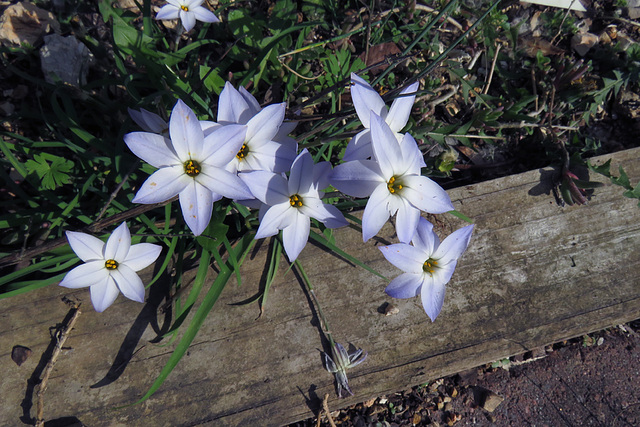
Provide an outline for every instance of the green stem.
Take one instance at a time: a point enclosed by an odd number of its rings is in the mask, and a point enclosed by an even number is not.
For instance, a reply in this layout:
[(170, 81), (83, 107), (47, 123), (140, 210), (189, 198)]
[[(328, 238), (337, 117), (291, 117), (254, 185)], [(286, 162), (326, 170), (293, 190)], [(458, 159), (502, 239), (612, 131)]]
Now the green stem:
[(335, 344), (334, 340), (333, 340), (331, 331), (321, 306), (318, 300), (313, 287), (310, 280), (299, 261), (295, 259), (294, 264), (297, 268), (303, 278), (303, 282), (304, 282), (312, 298), (318, 312), (319, 317), (321, 321), (325, 335), (329, 341), (331, 348), (333, 348)]

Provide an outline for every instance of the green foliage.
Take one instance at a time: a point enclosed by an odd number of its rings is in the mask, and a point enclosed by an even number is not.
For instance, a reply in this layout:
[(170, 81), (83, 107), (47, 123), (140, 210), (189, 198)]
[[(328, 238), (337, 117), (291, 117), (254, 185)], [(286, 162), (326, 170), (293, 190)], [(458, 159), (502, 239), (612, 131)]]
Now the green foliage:
[(640, 183), (634, 186), (630, 182), (628, 175), (623, 168), (619, 165), (619, 176), (617, 177), (612, 174), (610, 170), (611, 164), (611, 160), (608, 161), (598, 166), (593, 165), (592, 163), (588, 163), (589, 168), (593, 171), (602, 175), (610, 179), (611, 182), (616, 185), (624, 188), (623, 196), (625, 197), (639, 200), (638, 205), (640, 208)]
[(70, 182), (70, 176), (67, 174), (72, 171), (74, 164), (73, 162), (57, 156), (46, 153), (34, 154), (34, 159), (30, 159), (26, 161), (25, 166), (30, 174), (35, 173), (41, 181), (41, 189), (52, 190)]

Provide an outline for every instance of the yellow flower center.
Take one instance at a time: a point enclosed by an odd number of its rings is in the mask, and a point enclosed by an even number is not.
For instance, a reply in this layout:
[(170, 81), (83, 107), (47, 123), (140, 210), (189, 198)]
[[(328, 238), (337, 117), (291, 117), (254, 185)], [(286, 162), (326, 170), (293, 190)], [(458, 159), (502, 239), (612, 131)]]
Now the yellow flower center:
[(293, 194), (295, 195), (290, 196), (290, 205), (293, 207), (298, 207), (296, 208), (302, 207), (303, 204), (302, 197), (297, 194)]
[(198, 162), (197, 162), (193, 160), (190, 160), (184, 163), (184, 170), (187, 175), (191, 177), (195, 177), (196, 176), (201, 172), (201, 168)]
[(246, 143), (244, 143), (236, 155), (236, 157), (238, 160), (242, 160), (248, 155), (249, 151), (249, 149)]
[(424, 262), (423, 267), (423, 271), (431, 275), (434, 273), (437, 267), (438, 262), (435, 260), (431, 258), (428, 259), (428, 260)]
[(105, 268), (106, 268), (110, 270), (114, 270), (118, 268), (118, 262), (112, 259), (110, 259), (105, 261)]
[(189, 10), (188, 6), (183, 5), (181, 6), (180, 6), (183, 11), (188, 12)]
[(396, 177), (394, 176), (389, 179), (389, 180), (387, 184), (387, 187), (390, 193), (395, 193), (403, 188), (402, 184), (400, 182), (396, 182)]

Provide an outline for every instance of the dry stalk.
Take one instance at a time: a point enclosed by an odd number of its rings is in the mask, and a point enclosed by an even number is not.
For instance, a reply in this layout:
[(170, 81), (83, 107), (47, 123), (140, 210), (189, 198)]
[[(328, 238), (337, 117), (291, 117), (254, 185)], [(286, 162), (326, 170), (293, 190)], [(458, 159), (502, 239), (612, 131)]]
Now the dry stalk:
[[(327, 392), (324, 396), (322, 404), (323, 410), (325, 411), (326, 415), (327, 418), (331, 426), (332, 427), (336, 427), (336, 425), (331, 416), (330, 411), (328, 405), (328, 401), (329, 395)], [(321, 413), (318, 419), (318, 423), (321, 417)]]
[(67, 339), (77, 320), (81, 312), (78, 304), (74, 304), (74, 307), (70, 310), (74, 313), (67, 324), (62, 326), (56, 333), (56, 345), (43, 373), (41, 381), (37, 386), (36, 397), (36, 427), (44, 427), (44, 393), (47, 387), (49, 378), (53, 370), (55, 364)]

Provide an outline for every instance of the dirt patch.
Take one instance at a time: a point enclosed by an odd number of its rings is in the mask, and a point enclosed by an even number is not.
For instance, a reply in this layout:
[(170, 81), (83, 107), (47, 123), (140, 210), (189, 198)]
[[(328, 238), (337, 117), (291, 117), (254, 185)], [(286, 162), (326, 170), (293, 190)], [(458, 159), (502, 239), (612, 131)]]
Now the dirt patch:
[[(609, 329), (480, 367), (390, 396), (385, 396), (331, 413), (337, 425), (362, 427), (369, 426), (453, 425), (550, 426), (634, 426), (640, 424), (640, 390), (637, 386), (637, 379), (640, 375), (640, 337), (636, 331), (640, 320), (629, 324)], [(317, 425), (314, 418), (292, 425), (297, 427)], [(321, 425), (330, 425), (324, 416)]]

